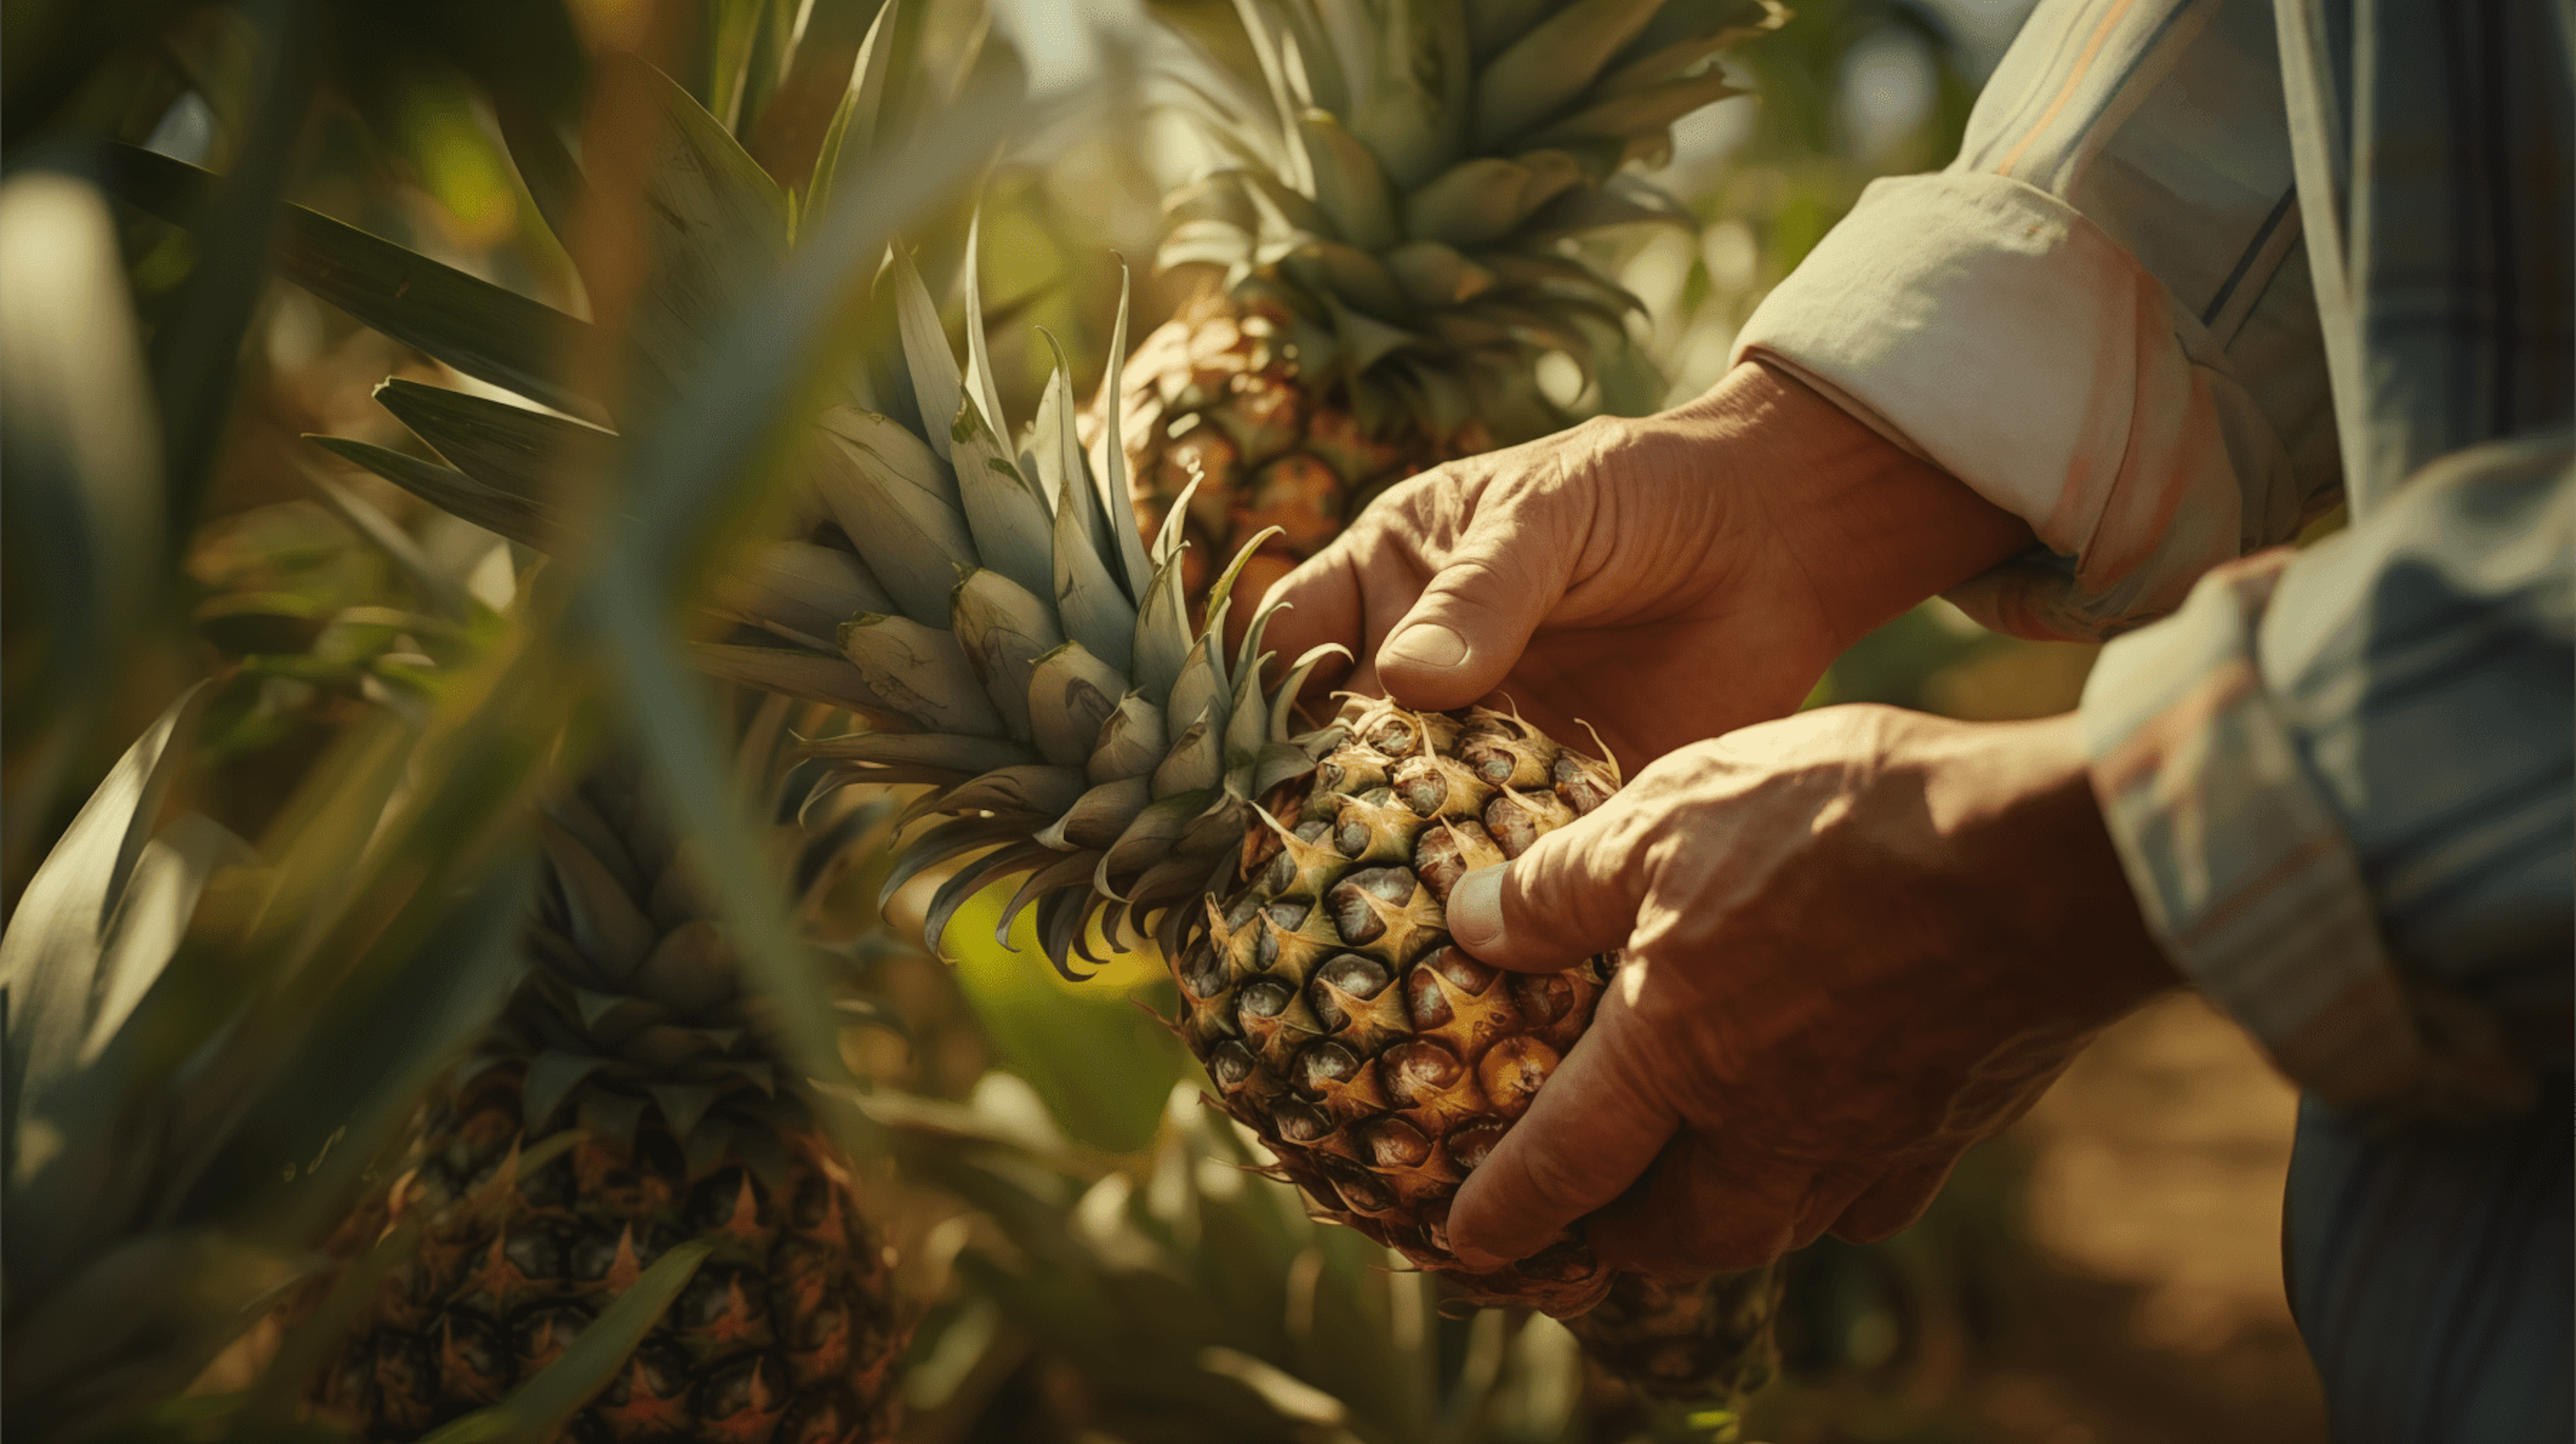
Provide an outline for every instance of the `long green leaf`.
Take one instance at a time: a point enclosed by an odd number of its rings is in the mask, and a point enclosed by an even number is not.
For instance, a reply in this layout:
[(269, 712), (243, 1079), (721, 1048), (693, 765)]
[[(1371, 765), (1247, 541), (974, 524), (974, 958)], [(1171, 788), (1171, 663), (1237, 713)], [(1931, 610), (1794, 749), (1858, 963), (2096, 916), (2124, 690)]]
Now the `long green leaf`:
[(352, 438), (314, 435), (305, 439), (395, 484), (450, 513), (500, 535), (551, 554), (561, 554), (577, 540), (552, 508), (488, 487), (456, 470)]
[[(567, 413), (599, 418), (598, 405), (562, 384), (560, 356), (582, 345), (588, 323), (308, 209), (289, 206), (275, 258), (280, 274), (381, 332), (469, 375)], [(174, 224), (190, 225), (218, 178), (194, 166), (138, 148), (111, 145), (106, 183), (112, 194)]]
[(270, 257), (299, 152), (295, 139), (314, 103), (313, 75), (319, 38), (303, 0), (252, 0), (238, 8), (260, 34), (248, 123), (233, 135), (238, 162), (206, 206), (190, 220), (199, 244), (196, 260), (175, 310), (163, 319), (154, 336), (154, 380), (161, 411), (164, 470), (171, 499), (165, 518), (177, 539), (191, 528), (232, 413), (237, 369), (245, 334), (267, 288)]
[(671, 389), (701, 378), (728, 325), (760, 280), (774, 273), (788, 245), (786, 196), (728, 131), (669, 76), (633, 56), (614, 55), (601, 63), (602, 82), (640, 89), (651, 107), (652, 129), (643, 141), (644, 202), (627, 222), (637, 233), (646, 267), (643, 283), (634, 294), (626, 339), (648, 364), (640, 412), (660, 409), (672, 399)]
[(566, 475), (590, 475), (613, 449), (613, 435), (582, 423), (479, 396), (394, 377), (378, 386), (374, 398), (468, 477), (496, 490), (543, 506)]
[(1484, 68), (1477, 78), (1473, 142), (1478, 150), (1491, 151), (1544, 119), (1589, 88), (1607, 61), (1641, 32), (1665, 0), (1574, 0), (1522, 35)]
[(714, 1248), (709, 1241), (693, 1240), (672, 1247), (573, 1340), (561, 1356), (501, 1403), (463, 1417), (424, 1437), (420, 1444), (540, 1444), (555, 1437), (587, 1402), (612, 1380)]
[[(183, 762), (184, 748), (178, 745), (209, 697), (202, 683), (176, 699), (119, 760), (31, 879), (0, 943), (0, 1003), (5, 1003), (5, 1067), (7, 1184), (15, 1189), (29, 1164), (19, 1143), (21, 1127), (81, 1060), (91, 1029), (93, 1000), (110, 987), (99, 976), (107, 933), (154, 828), (162, 798)], [(12, 1287), (27, 1288), (32, 1264), (11, 1257)], [(130, 966), (159, 970), (166, 956), (132, 960)], [(11, 1229), (13, 1254), (19, 1230)]]

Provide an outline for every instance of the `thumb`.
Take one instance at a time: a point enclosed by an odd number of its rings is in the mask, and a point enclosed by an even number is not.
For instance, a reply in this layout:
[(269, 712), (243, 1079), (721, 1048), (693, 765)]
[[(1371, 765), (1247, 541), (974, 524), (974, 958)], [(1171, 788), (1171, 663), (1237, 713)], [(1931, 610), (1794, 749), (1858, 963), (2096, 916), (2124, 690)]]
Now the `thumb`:
[(1388, 636), (1374, 660), (1387, 694), (1404, 706), (1420, 710), (1442, 710), (1469, 705), (1498, 690), (1541, 621), (1560, 602), (1571, 574), (1573, 547), (1505, 507), (1478, 517)]
[(1454, 884), (1445, 912), (1451, 937), (1472, 956), (1491, 966), (1524, 972), (1555, 972), (1624, 945), (1631, 935), (1652, 883), (1647, 840), (1659, 815), (1634, 792), (1614, 794), (1593, 812), (1543, 835), (1514, 861), (1467, 873)]

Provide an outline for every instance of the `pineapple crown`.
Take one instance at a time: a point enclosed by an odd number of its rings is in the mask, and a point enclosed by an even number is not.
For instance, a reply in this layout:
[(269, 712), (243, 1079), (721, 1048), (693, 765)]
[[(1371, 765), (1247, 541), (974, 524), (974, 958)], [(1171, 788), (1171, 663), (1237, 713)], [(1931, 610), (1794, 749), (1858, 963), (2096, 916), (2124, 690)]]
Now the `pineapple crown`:
[[(1236, 860), (1261, 796), (1314, 766), (1290, 735), (1290, 703), (1321, 652), (1302, 659), (1276, 691), (1262, 688), (1261, 618), (1228, 650), (1229, 593), (1249, 546), (1206, 598), (1203, 626), (1191, 627), (1177, 520), (1148, 549), (1129, 521), (1116, 367), (1103, 383), (1103, 435), (1086, 455), (1062, 358), (1027, 433), (1010, 446), (980, 326), (970, 320), (961, 368), (924, 281), (899, 243), (881, 276), (898, 332), (894, 364), (853, 376), (850, 400), (817, 419), (788, 535), (744, 550), (714, 585), (713, 608), (733, 630), (693, 649), (702, 669), (728, 680), (857, 712), (874, 730), (807, 744), (826, 774), (815, 795), (855, 783), (928, 786), (904, 820), (951, 814), (905, 842), (889, 891), (936, 865), (966, 857), (930, 908), (931, 943), (972, 893), (1010, 876), (1026, 878), (1002, 925), (1034, 903), (1049, 958), (1065, 970), (1099, 917), (1110, 934), (1190, 896)], [(718, 123), (666, 77), (638, 69), (662, 119), (645, 176), (648, 266), (629, 322), (638, 353), (628, 408), (654, 403), (656, 378), (686, 376), (704, 342), (710, 292), (793, 243), (793, 209)], [(448, 464), (341, 437), (318, 442), (443, 508), (544, 551), (577, 544), (556, 478), (614, 440), (600, 425), (483, 396), (396, 380), (377, 396)], [(580, 323), (374, 241), (371, 262), (489, 307), (514, 306), (519, 327), (564, 332)], [(604, 413), (543, 373), (481, 366), (474, 348), (448, 345), (431, 353), (556, 408)], [(579, 171), (568, 156), (548, 157), (541, 139), (522, 166), (553, 216), (569, 213)], [(961, 271), (968, 317), (982, 315), (971, 224)], [(860, 128), (846, 105), (825, 153)], [(1112, 354), (1126, 350), (1127, 307), (1122, 295)]]
[(1364, 424), (1378, 431), (1410, 415), (1444, 438), (1475, 417), (1502, 435), (1549, 429), (1556, 419), (1534, 384), (1537, 356), (1560, 349), (1589, 370), (1598, 349), (1625, 344), (1624, 313), (1639, 303), (1559, 244), (1591, 230), (1643, 221), (1692, 221), (1680, 206), (1621, 168), (1670, 156), (1672, 122), (1734, 92), (1712, 60), (1724, 47), (1787, 18), (1773, 0), (1236, 0), (1259, 72), (1249, 76), (1212, 63), (1212, 81), (1182, 81), (1230, 164), (1176, 194), (1160, 265), (1214, 264), (1240, 304), (1280, 315), (1300, 372), (1316, 390), (1343, 387)]
[[(1004, 446), (980, 328), (967, 327), (967, 366), (958, 367), (919, 275), (898, 246), (890, 263), (905, 359), (922, 415), (951, 414), (950, 426), (921, 435), (884, 416), (844, 406), (824, 416), (804, 484), (808, 538), (770, 543), (743, 569), (720, 603), (743, 631), (697, 649), (701, 665), (720, 676), (849, 708), (878, 723), (878, 729), (807, 743), (805, 755), (831, 764), (813, 796), (852, 784), (927, 786), (903, 820), (949, 816), (906, 840), (885, 885), (888, 895), (929, 868), (962, 859), (929, 906), (930, 945), (970, 895), (1011, 877), (1023, 878), (1000, 928), (1033, 903), (1047, 956), (1065, 971), (1098, 917), (1107, 935), (1160, 914), (1173, 931), (1189, 914), (1174, 908), (1235, 866), (1264, 796), (1313, 770), (1313, 756), (1292, 735), (1292, 701), (1327, 647), (1300, 658), (1277, 689), (1263, 687), (1265, 607), (1230, 651), (1224, 641), (1234, 579), (1266, 534), (1243, 549), (1208, 593), (1202, 625), (1191, 627), (1178, 508), (1149, 549), (1128, 523), (1117, 370), (1110, 367), (1097, 409), (1105, 429), (1088, 453), (1076, 439), (1076, 406), (1061, 358), (1018, 449)], [(978, 314), (972, 232), (964, 274), (969, 316)], [(1128, 306), (1122, 293), (1112, 351), (1125, 348)]]
[[(774, 1185), (785, 1175), (781, 1135), (808, 1123), (813, 1102), (805, 1079), (780, 1063), (756, 996), (746, 991), (731, 941), (693, 875), (682, 839), (649, 790), (638, 758), (621, 749), (592, 766), (579, 783), (548, 803), (537, 827), (547, 860), (524, 945), (537, 965), (524, 975), (500, 1020), (456, 1078), (459, 1088), (496, 1066), (519, 1065), (523, 1116), (531, 1135), (558, 1125), (577, 1125), (597, 1138), (629, 1147), (656, 1113), (694, 1173), (740, 1158)], [(852, 808), (799, 846), (802, 855), (848, 845), (892, 808)], [(744, 745), (752, 758), (765, 756), (783, 710), (765, 711)], [(846, 999), (844, 1010), (864, 1020), (879, 1016), (872, 1000)], [(800, 854), (797, 876), (814, 875)]]

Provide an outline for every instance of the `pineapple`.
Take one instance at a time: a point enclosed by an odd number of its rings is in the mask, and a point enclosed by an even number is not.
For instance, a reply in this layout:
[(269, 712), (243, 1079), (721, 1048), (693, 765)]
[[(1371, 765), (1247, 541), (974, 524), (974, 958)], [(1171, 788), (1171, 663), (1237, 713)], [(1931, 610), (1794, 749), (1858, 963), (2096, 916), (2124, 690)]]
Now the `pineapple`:
[[(764, 562), (761, 586), (733, 586), (730, 605), (776, 640), (704, 645), (700, 657), (728, 677), (802, 686), (892, 724), (805, 745), (829, 770), (818, 785), (927, 786), (910, 815), (950, 817), (901, 842), (888, 893), (934, 868), (947, 870), (927, 910), (933, 946), (967, 897), (1016, 878), (1005, 922), (1032, 905), (1043, 946), (1059, 970), (1127, 929), (1157, 938), (1184, 999), (1175, 1027), (1207, 1068), (1226, 1109), (1260, 1135), (1322, 1213), (1449, 1275), (1468, 1299), (1578, 1314), (1601, 1300), (1612, 1281), (1577, 1235), (1495, 1274), (1467, 1274), (1444, 1239), (1447, 1201), (1582, 1033), (1613, 964), (1606, 957), (1553, 977), (1504, 976), (1463, 954), (1443, 933), (1443, 901), (1466, 870), (1501, 862), (1605, 800), (1620, 782), (1615, 768), (1487, 708), (1432, 715), (1356, 700), (1327, 728), (1301, 730), (1292, 703), (1324, 650), (1297, 660), (1277, 688), (1264, 688), (1263, 612), (1230, 649), (1225, 621), (1257, 537), (1216, 578), (1197, 627), (1184, 596), (1185, 524), (1176, 510), (1149, 549), (1125, 522), (1126, 483), (1114, 426), (1093, 457), (1078, 444), (1066, 379), (1059, 369), (1018, 449), (1002, 445), (975, 354), (961, 374), (912, 269), (894, 267), (915, 394), (955, 419), (924, 437), (891, 419), (843, 406), (823, 418), (807, 479), (811, 581)], [(890, 602), (840, 622), (834, 651), (792, 641), (868, 594)], [(1116, 374), (1104, 386), (1101, 414), (1119, 415)]]
[(329, 1250), (352, 1258), (393, 1228), (417, 1228), (417, 1246), (381, 1283), (328, 1362), (314, 1394), (318, 1413), (373, 1440), (403, 1440), (498, 1399), (550, 1362), (601, 1308), (674, 1243), (703, 1237), (716, 1246), (656, 1327), (568, 1431), (570, 1438), (742, 1440), (819, 1444), (891, 1438), (895, 1403), (889, 1381), (908, 1334), (889, 1293), (887, 1256), (871, 1235), (846, 1167), (816, 1126), (801, 1086), (767, 1047), (720, 928), (698, 901), (670, 826), (639, 790), (633, 762), (607, 763), (550, 808), (541, 830), (549, 861), (527, 940), (531, 970), (454, 1084), (432, 1104), (408, 1166), (340, 1225)]
[(1205, 478), (1187, 510), (1184, 590), (1196, 603), (1214, 578), (1210, 567), (1276, 527), (1246, 566), (1240, 586), (1257, 598), (1395, 481), (1443, 461), (1555, 430), (1570, 420), (1536, 384), (1540, 357), (1559, 350), (1587, 366), (1625, 344), (1623, 314), (1638, 303), (1571, 253), (1572, 239), (1610, 226), (1689, 217), (1620, 168), (1669, 155), (1671, 122), (1733, 92), (1711, 60), (1722, 48), (1785, 18), (1774, 0), (1533, 0), (1369, 5), (1352, 11), (1305, 0), (1248, 0), (1240, 7), (1261, 74), (1201, 90), (1216, 145), (1239, 162), (1174, 194), (1160, 264), (1215, 267), (1216, 281), (1127, 358), (1120, 431), (1138, 519), (1150, 535), (1172, 514), (1193, 478)]

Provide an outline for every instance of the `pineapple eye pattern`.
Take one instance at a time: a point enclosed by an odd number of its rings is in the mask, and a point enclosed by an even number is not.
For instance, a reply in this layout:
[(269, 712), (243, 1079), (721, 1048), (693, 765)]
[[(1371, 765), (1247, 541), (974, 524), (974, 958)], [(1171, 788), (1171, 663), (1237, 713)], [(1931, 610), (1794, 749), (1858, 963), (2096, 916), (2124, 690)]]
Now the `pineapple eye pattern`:
[[(1284, 1169), (1333, 1215), (1418, 1258), (1455, 1268), (1441, 1224), (1456, 1186), (1487, 1157), (1586, 1025), (1615, 961), (1603, 956), (1560, 975), (1507, 978), (1453, 946), (1445, 931), (1444, 901), (1466, 871), (1499, 863), (1608, 797), (1609, 769), (1548, 742), (1513, 718), (1481, 709), (1417, 715), (1382, 702), (1357, 705), (1320, 739), (1316, 767), (1280, 828), (1244, 854), (1243, 883), (1214, 906), (1175, 956), (1184, 996), (1181, 1029), (1214, 1075), (1231, 1111), (1270, 1141)], [(1570, 1238), (1530, 1264), (1470, 1283), (1577, 1307), (1610, 1284), (1579, 1240)], [(1222, 999), (1203, 985), (1221, 955), (1240, 956), (1248, 970)], [(1221, 1006), (1231, 1027), (1211, 1028), (1197, 1013)]]

